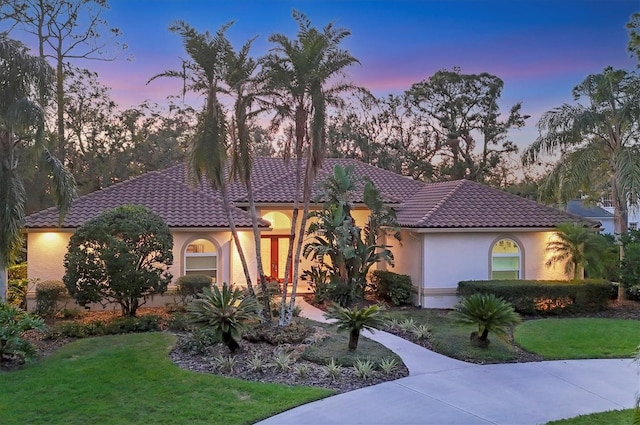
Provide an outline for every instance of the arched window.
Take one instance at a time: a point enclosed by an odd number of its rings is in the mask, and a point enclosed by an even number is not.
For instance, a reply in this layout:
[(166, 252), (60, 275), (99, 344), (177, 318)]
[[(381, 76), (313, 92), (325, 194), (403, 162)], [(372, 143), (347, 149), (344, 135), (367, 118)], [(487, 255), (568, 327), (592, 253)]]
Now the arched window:
[(197, 239), (191, 242), (190, 242), (185, 251), (184, 266), (185, 275), (202, 274), (207, 275), (212, 277), (212, 282), (216, 283), (217, 279), (218, 265), (217, 250), (215, 246), (211, 241), (204, 239)]
[(521, 273), (522, 259), (521, 250), (517, 242), (511, 239), (506, 238), (498, 240), (493, 246), (491, 253), (491, 279), (496, 280), (516, 280), (521, 279)]

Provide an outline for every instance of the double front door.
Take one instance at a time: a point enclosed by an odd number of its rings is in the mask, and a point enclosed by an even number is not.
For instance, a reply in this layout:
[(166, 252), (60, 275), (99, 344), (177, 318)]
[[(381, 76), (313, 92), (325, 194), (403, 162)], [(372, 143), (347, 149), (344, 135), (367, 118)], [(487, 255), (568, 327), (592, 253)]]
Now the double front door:
[[(284, 276), (289, 245), (289, 235), (261, 235), (261, 246), (262, 264), (265, 275), (277, 278), (281, 283), (284, 279)], [(292, 269), (289, 276), (289, 281), (291, 281), (292, 273)]]

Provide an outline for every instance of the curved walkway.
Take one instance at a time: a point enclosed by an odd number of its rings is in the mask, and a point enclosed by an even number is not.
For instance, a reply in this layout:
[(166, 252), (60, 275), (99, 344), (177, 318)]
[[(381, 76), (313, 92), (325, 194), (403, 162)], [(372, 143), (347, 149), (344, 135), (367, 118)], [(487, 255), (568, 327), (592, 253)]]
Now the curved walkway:
[[(385, 332), (377, 331), (366, 336), (383, 344), (399, 355), (410, 370), (408, 377), (334, 396), (295, 408), (259, 422), (260, 425), (290, 424), (319, 425), (342, 424), (399, 424), (469, 425), (482, 424), (505, 425), (538, 425), (553, 420), (602, 411), (633, 408), (636, 394), (640, 391), (640, 378), (638, 364), (629, 359), (550, 361), (530, 363), (479, 365), (451, 359)], [(304, 316), (314, 320), (325, 321), (320, 310), (300, 301)]]

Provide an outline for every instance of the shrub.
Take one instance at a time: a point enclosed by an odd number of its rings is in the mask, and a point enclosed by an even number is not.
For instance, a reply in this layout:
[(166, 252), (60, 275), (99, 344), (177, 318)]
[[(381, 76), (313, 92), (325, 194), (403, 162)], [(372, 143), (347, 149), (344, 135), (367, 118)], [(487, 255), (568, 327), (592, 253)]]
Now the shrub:
[(310, 269), (303, 272), (302, 278), (307, 279), (313, 293), (313, 303), (319, 304), (329, 299), (329, 273), (327, 269), (319, 266), (312, 266)]
[(197, 326), (203, 326), (211, 328), (233, 354), (239, 347), (238, 341), (242, 332), (247, 329), (246, 322), (259, 319), (258, 313), (260, 306), (254, 297), (248, 296), (243, 297), (242, 291), (224, 282), (221, 289), (214, 285), (213, 290), (206, 288), (198, 296), (187, 308), (190, 321)]
[(627, 299), (636, 301), (640, 301), (640, 285), (637, 285), (626, 288), (626, 295)]
[(210, 276), (196, 274), (194, 275), (188, 275), (180, 276), (176, 281), (177, 288), (176, 292), (181, 301), (184, 305), (188, 304), (197, 294), (201, 293), (203, 289), (211, 286), (212, 281)]
[(349, 309), (335, 304), (330, 307), (328, 311), (324, 316), (329, 319), (335, 319), (339, 331), (345, 330), (349, 331), (349, 341), (348, 345), (349, 351), (356, 351), (360, 334), (363, 329), (371, 330), (383, 327), (385, 323), (384, 317), (382, 316), (380, 306), (374, 305), (360, 309), (356, 307)]
[(171, 315), (167, 321), (167, 328), (174, 331), (186, 331), (190, 329), (190, 324), (188, 318), (186, 314), (181, 312), (176, 312)]
[(516, 312), (523, 314), (555, 314), (589, 312), (602, 310), (608, 305), (613, 285), (609, 282), (598, 280), (591, 280), (575, 282), (559, 281), (499, 280), (501, 281), (463, 281), (458, 283), (458, 295), (466, 296), (478, 293), (490, 293), (512, 304)]
[(272, 345), (276, 346), (284, 344), (297, 344), (303, 342), (312, 332), (312, 328), (298, 320), (294, 320), (291, 324), (284, 326), (274, 326), (269, 323), (263, 323), (256, 326), (246, 332), (243, 339), (253, 342), (266, 342)]
[(22, 309), (26, 309), (26, 297), (28, 289), (29, 280), (27, 278), (27, 262), (22, 262), (22, 263), (10, 266), (7, 271), (8, 273), (8, 296), (7, 301), (11, 304), (16, 306)]
[(377, 270), (372, 273), (371, 280), (377, 296), (384, 299), (390, 300), (395, 306), (411, 303), (412, 289), (412, 284), (410, 276), (382, 270)]
[(634, 230), (620, 236), (624, 250), (624, 257), (620, 264), (620, 283), (627, 289), (633, 286), (640, 285), (640, 230)]
[(66, 307), (66, 302), (69, 296), (69, 294), (63, 282), (58, 280), (46, 280), (48, 281), (39, 282), (36, 287), (36, 302), (35, 313), (47, 320), (51, 320)]
[(506, 341), (507, 333), (507, 328), (520, 322), (520, 317), (509, 303), (491, 294), (478, 293), (464, 298), (456, 307), (454, 312), (449, 314), (456, 323), (464, 325), (477, 325), (477, 332), (472, 332), (471, 337), (472, 342), (476, 345), (486, 348), (489, 344), (488, 335), (490, 332)]
[(370, 360), (356, 359), (354, 364), (354, 368), (356, 376), (363, 380), (368, 380), (373, 375), (375, 367), (374, 363)]
[(212, 330), (208, 328), (195, 328), (188, 336), (187, 338), (180, 340), (180, 348), (185, 351), (201, 354), (206, 353), (208, 348), (220, 342), (219, 336)]
[(35, 353), (33, 346), (26, 340), (22, 336), (25, 331), (33, 329), (42, 329), (43, 325), (42, 320), (26, 312), (11, 304), (0, 302), (0, 362), (2, 362), (4, 357), (11, 356), (26, 360), (30, 360)]
[(72, 297), (81, 305), (94, 302), (103, 304), (115, 303), (120, 305), (123, 315), (135, 316), (137, 310), (151, 295), (164, 293), (172, 277), (168, 270), (173, 260), (173, 238), (166, 223), (158, 216), (143, 206), (125, 205), (105, 212), (79, 227), (70, 239), (68, 250), (64, 262), (66, 272), (63, 280)]

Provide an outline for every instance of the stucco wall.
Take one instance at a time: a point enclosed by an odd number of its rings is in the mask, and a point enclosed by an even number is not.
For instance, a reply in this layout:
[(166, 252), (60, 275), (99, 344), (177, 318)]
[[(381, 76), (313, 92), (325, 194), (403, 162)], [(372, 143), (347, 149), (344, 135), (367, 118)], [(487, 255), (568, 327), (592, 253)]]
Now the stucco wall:
[(519, 243), (522, 253), (522, 279), (536, 279), (541, 280), (564, 279), (568, 278), (559, 264), (554, 268), (547, 268), (544, 263), (550, 254), (545, 252), (547, 243), (554, 233), (541, 231), (533, 232), (520, 232), (504, 232), (430, 233), (423, 234), (423, 243), (424, 273), (423, 277), (424, 299), (423, 305), (430, 307), (451, 307), (456, 303), (455, 291), (458, 282), (462, 280), (485, 280), (491, 278), (490, 272), (491, 250), (494, 243), (501, 238), (510, 238), (515, 240)]
[(422, 263), (420, 259), (422, 248), (423, 235), (403, 230), (401, 233), (402, 242), (399, 242), (393, 238), (387, 238), (387, 243), (393, 247), (390, 248), (394, 256), (395, 267), (387, 267), (387, 270), (401, 274), (405, 274), (410, 276), (414, 287), (419, 286), (422, 282)]
[(67, 246), (73, 232), (52, 232), (30, 231), (27, 238), (27, 244), (28, 248), (27, 257), (28, 264), (27, 269), (27, 274), (29, 279), (52, 280), (62, 280), (65, 272), (64, 267), (64, 256), (67, 251)]

